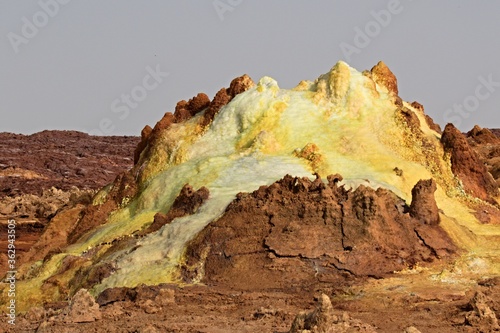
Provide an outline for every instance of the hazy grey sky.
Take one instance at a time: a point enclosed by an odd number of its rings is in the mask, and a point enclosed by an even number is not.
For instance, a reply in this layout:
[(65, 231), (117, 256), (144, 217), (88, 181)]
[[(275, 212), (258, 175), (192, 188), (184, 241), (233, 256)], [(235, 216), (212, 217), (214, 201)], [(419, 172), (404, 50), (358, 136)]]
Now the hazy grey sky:
[(302, 79), (313, 79), (326, 72), (339, 60), (343, 60), (359, 70), (369, 69), (382, 59), (398, 77), (400, 96), (407, 101), (416, 100), (423, 104), (427, 113), (442, 125), (452, 120), (462, 130), (468, 130), (475, 124), (485, 127), (500, 127), (500, 37), (499, 3), (495, 1), (424, 0), (330, 1), (208, 0), (204, 1), (133, 0), (0, 0), (0, 131), (31, 133), (45, 129), (63, 129), (137, 135), (146, 124), (154, 125), (165, 112), (173, 110), (177, 101), (190, 98), (199, 92), (205, 92), (211, 97), (222, 87), (226, 87), (232, 78), (247, 73), (256, 81), (267, 74), (277, 80), (281, 88), (292, 88)]

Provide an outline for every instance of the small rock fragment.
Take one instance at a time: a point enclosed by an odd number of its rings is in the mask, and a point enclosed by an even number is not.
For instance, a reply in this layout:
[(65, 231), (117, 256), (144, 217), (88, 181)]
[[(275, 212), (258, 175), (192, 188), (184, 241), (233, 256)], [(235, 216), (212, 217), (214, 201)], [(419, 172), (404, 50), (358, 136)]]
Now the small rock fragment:
[(70, 303), (66, 319), (67, 322), (76, 323), (94, 322), (95, 321), (101, 319), (101, 314), (98, 303), (96, 303), (94, 297), (85, 289), (80, 289), (73, 297)]

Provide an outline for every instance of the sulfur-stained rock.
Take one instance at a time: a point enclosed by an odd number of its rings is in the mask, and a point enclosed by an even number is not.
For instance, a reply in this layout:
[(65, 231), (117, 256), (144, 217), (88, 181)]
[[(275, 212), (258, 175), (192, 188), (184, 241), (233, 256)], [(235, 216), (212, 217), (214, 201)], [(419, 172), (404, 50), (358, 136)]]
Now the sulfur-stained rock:
[(371, 70), (372, 77), (375, 82), (380, 85), (387, 88), (387, 90), (395, 96), (399, 95), (398, 94), (398, 86), (396, 77), (383, 61), (379, 61)]
[(174, 202), (171, 208), (167, 214), (159, 213), (155, 215), (153, 223), (147, 228), (144, 234), (150, 233), (159, 230), (164, 225), (169, 223), (176, 218), (194, 213), (209, 197), (209, 191), (206, 187), (202, 187), (196, 191), (190, 185), (186, 184), (181, 190)]
[(200, 124), (204, 127), (211, 123), (211, 122), (222, 107), (229, 103), (236, 95), (241, 93), (245, 91), (254, 86), (254, 82), (252, 80), (247, 74), (233, 79), (228, 89), (224, 88), (218, 91), (205, 112), (204, 116)]
[(255, 84), (251, 78), (246, 74), (243, 75), (232, 80), (228, 89), (228, 93), (234, 98), (237, 95), (247, 90), (255, 85)]

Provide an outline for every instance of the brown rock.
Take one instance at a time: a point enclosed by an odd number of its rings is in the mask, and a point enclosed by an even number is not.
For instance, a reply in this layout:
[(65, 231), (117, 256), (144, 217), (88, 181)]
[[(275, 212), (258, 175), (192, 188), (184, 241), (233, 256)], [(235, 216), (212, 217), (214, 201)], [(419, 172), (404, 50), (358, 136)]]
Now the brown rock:
[(245, 91), (252, 87), (254, 83), (250, 77), (246, 74), (244, 75), (233, 79), (228, 89), (223, 88), (217, 92), (217, 93), (207, 109), (201, 122), (201, 125), (204, 127), (211, 123), (211, 122), (222, 107), (229, 103), (236, 95)]
[(137, 189), (137, 183), (131, 171), (121, 173), (117, 176), (109, 193), (107, 199), (104, 203), (96, 205), (89, 205), (82, 214), (83, 215), (69, 235), (68, 238), (68, 244), (72, 244), (75, 242), (87, 232), (100, 225), (106, 222), (110, 213), (119, 207), (127, 203), (136, 195)]
[(69, 234), (67, 238), (68, 245), (74, 243), (82, 236), (93, 228), (103, 223), (105, 223), (110, 213), (118, 208), (118, 206), (114, 200), (108, 200), (102, 204), (96, 205), (90, 205), (85, 208), (81, 214), (82, 216), (76, 224)]
[(207, 95), (203, 93), (199, 93), (199, 94), (191, 99), (187, 102), (183, 100), (177, 103), (175, 110), (174, 117), (174, 122), (178, 123), (182, 122), (191, 118), (199, 112), (206, 108), (210, 105), (210, 101)]
[(141, 308), (145, 313), (149, 314), (153, 314), (157, 313), (161, 310), (161, 306), (158, 306), (153, 300), (149, 299), (145, 300), (144, 300), (137, 302), (136, 302), (140, 309)]
[(26, 319), (27, 319), (31, 322), (39, 322), (43, 320), (46, 316), (47, 314), (46, 310), (42, 307), (32, 307), (26, 314)]
[(153, 326), (154, 325), (149, 324), (144, 327), (139, 329), (137, 332), (140, 333), (159, 333), (160, 331)]
[(413, 101), (411, 104), (412, 107), (421, 111), (424, 112), (424, 106), (418, 102), (417, 101)]
[[(468, 143), (478, 156), (480, 161), (486, 166), (487, 170), (494, 178), (497, 184), (500, 184), (500, 140), (496, 133), (500, 133), (498, 130), (481, 128), (478, 126), (474, 126), (474, 128), (466, 134), (467, 140)], [(492, 211), (488, 209), (488, 215)]]
[(19, 263), (29, 262), (33, 262), (44, 258), (51, 253), (55, 253), (59, 252), (67, 245), (69, 232), (71, 232), (81, 216), (81, 212), (86, 208), (81, 205), (62, 211), (53, 218), (46, 227), (43, 233), (25, 256), (23, 256)]
[(148, 227), (148, 231), (146, 233), (157, 231), (162, 226), (171, 222), (172, 222), (173, 218), (168, 216), (165, 214), (160, 212), (155, 214), (153, 221), (153, 223)]
[(174, 118), (174, 122), (176, 123), (180, 123), (185, 121), (191, 118), (192, 116), (190, 110), (188, 109), (188, 105), (186, 101), (182, 101), (178, 102), (176, 107), (175, 109)]
[(129, 300), (134, 300), (137, 293), (132, 289), (124, 287), (119, 287), (115, 288), (110, 288), (106, 289), (102, 292), (101, 292), (97, 298), (97, 303), (101, 306), (114, 303), (115, 302), (119, 302)]
[(140, 156), (143, 151), (147, 146), (150, 137), (153, 131), (153, 129), (148, 125), (146, 125), (141, 132), (141, 140), (137, 146), (134, 152), (134, 164), (137, 164), (140, 158)]
[(198, 210), (201, 205), (209, 198), (209, 189), (202, 187), (196, 191), (187, 183), (181, 190), (174, 202), (171, 208), (167, 214), (159, 213), (155, 215), (153, 223), (146, 229), (145, 234), (159, 230), (164, 225), (169, 223), (176, 218), (192, 214)]
[(211, 102), (209, 108), (205, 112), (204, 116), (201, 122), (201, 126), (206, 126), (211, 123), (215, 116), (221, 108), (230, 102), (233, 97), (227, 93), (227, 89), (223, 88), (217, 92), (214, 98)]
[(36, 333), (52, 333), (53, 331), (54, 330), (50, 327), (55, 323), (51, 323), (47, 321), (43, 321), (38, 327), (36, 331)]
[(420, 126), (420, 121), (418, 117), (413, 111), (408, 108), (404, 107), (402, 107), (398, 109), (398, 110), (409, 128), (414, 132), (420, 134), (422, 133)]
[[(53, 188), (64, 191), (72, 191), (75, 187), (81, 190), (97, 190), (111, 182), (117, 174), (132, 167), (134, 149), (139, 141), (139, 137), (113, 136), (92, 136), (85, 133), (73, 131), (45, 131), (29, 135), (24, 135), (8, 133), (0, 133), (0, 199), (7, 197), (13, 198), (28, 194), (42, 197), (44, 192)], [(81, 176), (82, 172), (86, 176)]]
[(78, 290), (77, 286), (71, 285), (67, 280), (65, 273), (72, 270), (76, 270), (87, 262), (87, 260), (79, 256), (70, 255), (66, 255), (62, 260), (56, 272), (48, 278), (43, 281), (41, 289), (44, 292), (57, 292), (61, 295), (66, 295)]
[(80, 190), (74, 187), (66, 191), (60, 190), (53, 187), (42, 191), (41, 195), (25, 194), (14, 197), (7, 196), (0, 199), (0, 219), (6, 219), (18, 217), (22, 219), (29, 219), (33, 221), (39, 221), (45, 223), (54, 217), (61, 208), (70, 208), (79, 204), (86, 204), (90, 203), (95, 192), (90, 190)]
[(409, 327), (408, 327), (402, 332), (405, 333), (420, 333), (422, 332), (415, 327), (411, 326)]
[(87, 267), (82, 267), (75, 273), (75, 277), (70, 281), (70, 285), (77, 286), (85, 288), (91, 288), (96, 285), (102, 282), (102, 280), (108, 277), (117, 270), (115, 268), (111, 263), (97, 263)]
[[(134, 165), (136, 169), (140, 167), (138, 164), (142, 154), (145, 161), (150, 157), (151, 147), (152, 146), (156, 145), (159, 140), (161, 133), (167, 129), (174, 123), (179, 121), (171, 112), (167, 112), (156, 124), (152, 130), (149, 126), (146, 126), (141, 133), (141, 141), (136, 148), (134, 155)], [(178, 106), (181, 102), (188, 103), (184, 101), (178, 102)], [(177, 118), (182, 117), (178, 114)]]
[(429, 115), (425, 114), (424, 106), (416, 101), (415, 101), (411, 103), (411, 106), (416, 109), (421, 111), (424, 115), (426, 122), (430, 129), (434, 130), (435, 131), (440, 134), (442, 133), (442, 131), (440, 125), (435, 123), (434, 121)]
[(429, 127), (430, 128), (436, 132), (440, 134), (442, 133), (442, 130), (439, 124), (436, 124), (432, 118), (429, 115), (425, 114), (425, 118), (426, 122)]
[(255, 85), (255, 84), (251, 78), (246, 74), (243, 75), (232, 80), (228, 89), (228, 93), (234, 98), (237, 95), (247, 90)]
[(482, 329), (482, 331), (487, 332), (492, 332), (500, 329), (500, 327), (495, 312), (489, 307), (488, 303), (493, 301), (490, 299), (481, 292), (476, 292), (474, 296), (470, 301), (468, 305), (471, 310), (470, 312), (466, 314), (466, 324), (475, 327)]
[(187, 107), (187, 108), (190, 112), (191, 116), (193, 116), (200, 112), (206, 108), (210, 105), (210, 100), (207, 95), (203, 93), (199, 93), (198, 95), (189, 100)]
[(424, 106), (416, 101), (415, 101), (411, 103), (411, 106), (416, 109), (421, 111), (424, 114), (426, 122), (429, 127), (430, 128), (440, 134), (442, 133), (442, 131), (440, 125), (435, 123), (434, 121), (429, 115), (425, 114)]
[(175, 114), (175, 112), (177, 112), (182, 109), (188, 109), (188, 102), (186, 100), (182, 100), (178, 102), (177, 103), (175, 109), (174, 116)]
[(70, 303), (66, 317), (66, 321), (72, 323), (80, 323), (93, 322), (101, 319), (101, 313), (99, 308), (99, 304), (96, 303), (94, 298), (90, 294), (87, 290), (81, 289), (74, 295)]
[(339, 283), (369, 277), (382, 277), (419, 262), (426, 262), (447, 257), (456, 250), (451, 240), (439, 226), (424, 224), (408, 216), (405, 202), (390, 191), (380, 188), (376, 190), (362, 186), (351, 192), (337, 185), (337, 181), (341, 176), (330, 176), (328, 184), (323, 183), (319, 177), (313, 181), (306, 178), (286, 177), (269, 186), (263, 186), (249, 195), (241, 192), (227, 208), (225, 214), (219, 219), (210, 223), (187, 247), (186, 262), (183, 273), (187, 282), (204, 277), (202, 281), (208, 284), (215, 283), (237, 289), (298, 288), (321, 282)]
[(491, 196), (498, 196), (498, 186), (494, 179), (488, 172), (485, 165), (479, 159), (477, 154), (471, 149), (463, 135), (455, 128), (453, 124), (449, 123), (446, 126), (441, 138), (441, 142), (446, 152), (451, 155), (451, 164), (452, 172), (462, 181), (464, 189), (470, 194), (483, 200), (496, 204), (496, 202)]
[(157, 304), (162, 305), (171, 305), (175, 304), (175, 291), (172, 289), (163, 288), (159, 290), (158, 294), (154, 299)]
[(478, 144), (500, 144), (500, 139), (488, 129), (486, 128), (482, 128), (477, 125), (476, 125), (466, 134), (467, 138), (471, 138), (473, 140)]
[(358, 320), (352, 318), (345, 312), (338, 315), (335, 314), (330, 300), (328, 296), (322, 294), (319, 299), (316, 309), (309, 313), (303, 312), (296, 316), (293, 322), (289, 333), (324, 333), (335, 332), (344, 333), (353, 332), (376, 333), (375, 328)]
[(398, 90), (397, 79), (396, 77), (383, 61), (379, 61), (371, 70), (373, 80), (378, 84), (387, 88), (389, 92), (396, 96), (398, 95)]
[(490, 128), (489, 130), (498, 138), (500, 138), (500, 129), (498, 128)]
[(435, 181), (432, 179), (427, 180), (419, 180), (412, 190), (412, 200), (409, 212), (412, 217), (426, 224), (431, 225), (435, 225), (439, 224), (440, 220), (438, 208), (434, 197), (434, 193), (437, 188)]
[(157, 122), (157, 123), (153, 129), (153, 135), (158, 133), (166, 129), (171, 126), (172, 123), (174, 123), (174, 116), (172, 113), (168, 112), (166, 113), (165, 113), (161, 120)]

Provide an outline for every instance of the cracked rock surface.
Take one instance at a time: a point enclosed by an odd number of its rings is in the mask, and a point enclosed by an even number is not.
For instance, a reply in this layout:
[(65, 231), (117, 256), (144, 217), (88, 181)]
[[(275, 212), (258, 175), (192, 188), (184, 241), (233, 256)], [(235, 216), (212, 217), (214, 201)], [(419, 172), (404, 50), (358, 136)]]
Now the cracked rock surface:
[[(354, 192), (337, 185), (342, 176), (332, 175), (325, 184), (319, 177), (315, 180), (286, 176), (270, 186), (263, 186), (252, 193), (240, 193), (220, 219), (209, 224), (188, 246), (187, 254), (188, 258), (184, 274), (187, 281), (201, 275), (200, 269), (204, 272), (203, 282), (220, 284), (239, 289), (255, 289), (300, 287), (318, 282), (337, 282), (369, 277), (382, 278), (394, 272), (414, 265), (452, 257), (456, 250), (455, 245), (437, 223), (430, 224), (410, 216), (408, 207), (404, 201), (388, 190), (380, 188), (376, 190), (361, 185)], [(429, 204), (433, 191), (429, 191), (424, 203)]]

